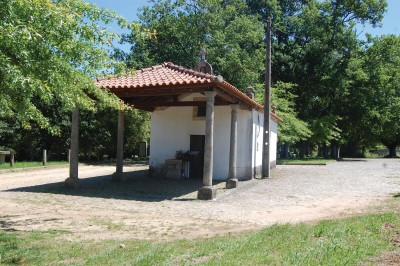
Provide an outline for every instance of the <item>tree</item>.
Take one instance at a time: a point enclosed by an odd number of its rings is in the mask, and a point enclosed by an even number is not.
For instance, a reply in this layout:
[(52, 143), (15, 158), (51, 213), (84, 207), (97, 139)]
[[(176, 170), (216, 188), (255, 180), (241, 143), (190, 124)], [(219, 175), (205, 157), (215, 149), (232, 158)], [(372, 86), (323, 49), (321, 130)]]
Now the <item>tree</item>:
[[(35, 122), (42, 128), (46, 128), (55, 135), (61, 130), (53, 121), (37, 108), (37, 101), (49, 104), (55, 101), (60, 102), (60, 107), (69, 110), (75, 107), (86, 109), (94, 109), (96, 100), (107, 106), (119, 106), (119, 99), (94, 85), (93, 78), (98, 76), (103, 72), (118, 72), (124, 68), (124, 64), (111, 59), (107, 49), (115, 38), (117, 34), (107, 32), (102, 25), (115, 21), (122, 26), (130, 26), (123, 18), (108, 10), (100, 9), (93, 5), (80, 0), (38, 0), (34, 1), (24, 0), (0, 0), (0, 86), (1, 90), (0, 107), (0, 118), (9, 117), (14, 117), (22, 123), (23, 127), (29, 128), (31, 123)], [(133, 30), (135, 25), (130, 25)]]
[[(0, 0), (0, 92), (0, 143), (17, 151), (19, 160), (40, 159), (41, 150), (46, 149), (58, 155), (60, 159), (65, 159), (70, 131), (70, 111), (77, 106), (81, 109), (81, 154), (94, 158), (101, 158), (105, 154), (115, 154), (114, 148), (116, 119), (112, 120), (116, 113), (115, 109), (121, 106), (120, 100), (115, 96), (96, 86), (93, 81), (97, 77), (110, 74), (120, 75), (125, 69), (125, 64), (109, 56), (113, 51), (112, 42), (118, 38), (118, 33), (111, 33), (106, 30), (107, 24), (116, 22), (120, 27), (127, 27), (145, 39), (152, 35), (149, 30), (145, 31), (136, 23), (129, 23), (123, 18), (110, 10), (100, 9), (93, 5), (80, 0)], [(126, 132), (128, 152), (133, 153), (137, 142), (148, 138), (148, 115), (135, 111), (128, 111), (126, 117), (129, 122)]]
[(157, 32), (157, 38), (147, 39), (142, 39), (135, 33), (125, 36), (124, 40), (132, 44), (131, 53), (124, 55), (118, 52), (119, 58), (126, 60), (128, 66), (133, 68), (144, 67), (168, 61), (172, 61), (176, 64), (192, 68), (197, 64), (200, 51), (204, 46), (208, 53), (208, 61), (212, 64), (215, 74), (221, 75), (227, 80), (238, 88), (243, 90), (249, 85), (255, 85), (260, 82), (260, 75), (264, 69), (264, 59), (263, 28), (257, 16), (249, 15), (246, 4), (239, 0), (225, 1), (221, 0), (215, 1), (202, 0), (196, 1), (190, 1), (156, 0), (152, 6), (144, 7), (139, 16), (140, 22), (144, 27), (149, 28)]
[(369, 108), (366, 114), (370, 121), (370, 132), (389, 149), (389, 157), (396, 157), (396, 147), (400, 145), (400, 54), (400, 36), (390, 35), (371, 39), (372, 45), (368, 46), (365, 53), (364, 66), (365, 71), (368, 75), (368, 79), (365, 85), (368, 91), (369, 99)]
[[(292, 94), (295, 89), (295, 84), (278, 82), (272, 89), (272, 94), (271, 105), (276, 107), (277, 112), (278, 116), (284, 120), (284, 123), (278, 123), (279, 138), (279, 142), (284, 143), (288, 143), (293, 144), (300, 141), (308, 139), (312, 134), (307, 123), (298, 118), (297, 112), (295, 108), (295, 101), (296, 95)], [(256, 99), (259, 103), (263, 103), (264, 98), (262, 93), (258, 93)]]
[[(114, 158), (117, 150), (117, 133), (116, 129), (118, 125), (118, 115), (114, 108), (99, 108), (94, 112), (89, 110), (87, 111), (81, 112), (81, 121), (80, 130), (81, 134), (80, 149), (81, 153), (85, 158), (87, 160), (104, 160), (103, 156), (107, 155), (110, 158)], [(135, 109), (130, 108), (125, 111), (124, 150), (125, 157), (126, 156), (138, 155), (138, 146), (140, 141), (149, 141), (150, 133), (149, 120), (149, 113)]]
[[(284, 82), (296, 84), (296, 108), (300, 119), (306, 121), (311, 127), (313, 133), (308, 140), (320, 145), (343, 143), (349, 141), (344, 138), (351, 135), (345, 129), (353, 130), (353, 126), (347, 127), (353, 114), (345, 103), (352, 87), (352, 75), (348, 72), (354, 57), (358, 56), (361, 44), (357, 37), (355, 27), (356, 23), (379, 25), (387, 5), (385, 0), (355, 0), (343, 1), (339, 0), (321, 1), (256, 1), (248, 0), (252, 13), (260, 15), (263, 20), (269, 16), (274, 16), (274, 30), (272, 70), (274, 78)], [(360, 141), (354, 139), (350, 141)]]

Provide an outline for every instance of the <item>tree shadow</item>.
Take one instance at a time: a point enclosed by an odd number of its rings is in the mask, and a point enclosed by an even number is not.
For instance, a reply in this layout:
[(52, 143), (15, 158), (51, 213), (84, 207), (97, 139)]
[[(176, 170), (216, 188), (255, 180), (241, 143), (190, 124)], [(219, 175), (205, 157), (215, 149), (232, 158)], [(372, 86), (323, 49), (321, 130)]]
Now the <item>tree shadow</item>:
[(167, 200), (188, 201), (197, 199), (197, 190), (203, 186), (202, 180), (188, 179), (179, 180), (158, 178), (148, 176), (148, 170), (138, 170), (125, 173), (126, 181), (122, 182), (113, 182), (111, 175), (96, 176), (80, 179), (79, 188), (74, 189), (66, 188), (64, 182), (60, 182), (31, 186), (16, 188), (6, 191), (58, 194), (76, 196), (100, 198), (113, 199), (130, 200), (150, 202), (157, 202)]
[(340, 158), (335, 160), (338, 162), (367, 162), (367, 160), (366, 159), (350, 158)]

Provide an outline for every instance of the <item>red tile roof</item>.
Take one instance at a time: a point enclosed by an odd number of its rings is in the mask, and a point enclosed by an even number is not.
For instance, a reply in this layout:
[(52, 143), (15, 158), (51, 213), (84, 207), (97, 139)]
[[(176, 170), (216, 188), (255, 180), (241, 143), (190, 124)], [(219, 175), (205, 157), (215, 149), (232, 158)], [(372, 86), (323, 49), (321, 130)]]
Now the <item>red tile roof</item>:
[(198, 84), (207, 84), (212, 82), (216, 77), (216, 76), (199, 72), (175, 65), (169, 62), (162, 63), (163, 64), (143, 69), (136, 70), (136, 75), (127, 76), (113, 77), (98, 80), (97, 84), (102, 87), (110, 89), (117, 88), (138, 88), (162, 86), (175, 85)]
[[(119, 89), (126, 89), (134, 91), (136, 89), (153, 89), (159, 87), (170, 87), (186, 85), (190, 86), (195, 85), (203, 85), (216, 87), (231, 95), (245, 104), (259, 110), (264, 110), (263, 106), (253, 100), (232, 85), (225, 81), (224, 81), (222, 77), (204, 73), (182, 67), (169, 62), (162, 63), (164, 64), (138, 70), (137, 69), (135, 75), (121, 76), (117, 77), (117, 76), (99, 79), (95, 82), (98, 86), (109, 89), (112, 92)], [(277, 122), (282, 120), (275, 114), (271, 113), (271, 115)]]

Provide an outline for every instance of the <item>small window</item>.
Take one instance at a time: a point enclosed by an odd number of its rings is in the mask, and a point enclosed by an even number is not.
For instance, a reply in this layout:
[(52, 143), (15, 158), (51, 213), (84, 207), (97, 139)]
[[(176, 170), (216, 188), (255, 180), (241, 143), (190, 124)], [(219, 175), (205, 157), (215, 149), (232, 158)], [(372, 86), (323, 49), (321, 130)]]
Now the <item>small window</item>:
[(197, 109), (197, 117), (206, 117), (206, 106), (198, 106)]
[(206, 116), (206, 98), (202, 97), (194, 97), (193, 100), (196, 101), (204, 101), (204, 105), (198, 106), (193, 106), (193, 116), (192, 114), (193, 120), (205, 120)]

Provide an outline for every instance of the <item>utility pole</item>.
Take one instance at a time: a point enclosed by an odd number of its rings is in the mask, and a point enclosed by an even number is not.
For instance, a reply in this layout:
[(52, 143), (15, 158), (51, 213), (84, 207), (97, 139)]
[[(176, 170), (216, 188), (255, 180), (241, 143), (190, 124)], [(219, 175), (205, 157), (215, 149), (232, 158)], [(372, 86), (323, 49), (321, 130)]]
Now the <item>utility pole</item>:
[(264, 120), (263, 141), (263, 146), (262, 169), (262, 178), (270, 178), (270, 110), (271, 88), (271, 26), (272, 22), (269, 16), (267, 20), (266, 33), (266, 56), (265, 69), (266, 67), (265, 76), (265, 80), (264, 103)]

